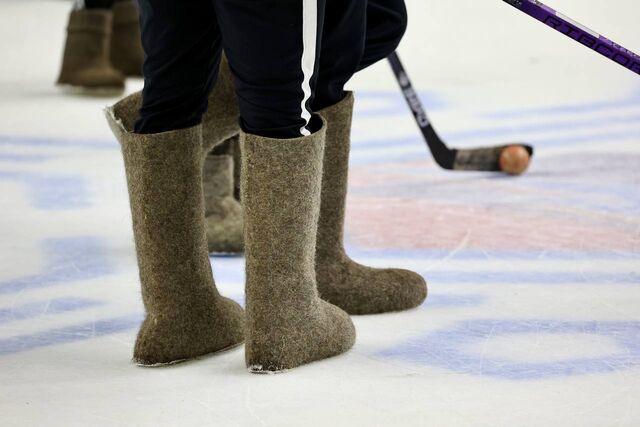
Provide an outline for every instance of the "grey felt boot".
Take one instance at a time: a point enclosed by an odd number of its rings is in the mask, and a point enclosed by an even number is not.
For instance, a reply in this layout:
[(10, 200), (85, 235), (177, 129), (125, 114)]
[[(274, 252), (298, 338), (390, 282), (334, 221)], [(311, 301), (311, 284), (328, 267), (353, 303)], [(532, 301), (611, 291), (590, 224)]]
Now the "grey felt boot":
[(143, 366), (153, 366), (176, 363), (233, 347), (243, 342), (244, 317), (242, 308), (231, 300), (221, 296), (215, 287), (209, 262), (205, 232), (204, 200), (202, 190), (202, 131), (200, 125), (187, 129), (157, 134), (135, 134), (125, 123), (124, 118), (131, 114), (129, 103), (118, 104), (107, 110), (107, 120), (121, 144), (125, 165), (142, 293), (146, 316), (138, 335), (134, 351), (134, 361)]
[(98, 95), (111, 95), (123, 92), (125, 79), (121, 73), (112, 67), (109, 58), (113, 15), (111, 11), (95, 9), (73, 10), (70, 15), (67, 30), (67, 35), (60, 74), (57, 83), (62, 86), (70, 88), (75, 91)]
[(343, 236), (350, 142), (351, 124), (353, 105), (353, 93), (348, 93), (344, 100), (320, 112), (327, 124), (327, 136), (324, 160), (321, 203), (317, 242), (316, 261), (316, 279), (321, 297), (351, 314), (371, 314), (410, 309), (419, 305), (425, 300), (427, 293), (426, 283), (420, 275), (410, 271), (398, 269), (380, 269), (364, 266), (351, 260), (344, 251)]
[(355, 329), (347, 313), (319, 298), (316, 286), (314, 264), (325, 132), (325, 128), (309, 136), (286, 140), (266, 138), (241, 133), (243, 162), (241, 191), (245, 215), (246, 291), (247, 325), (245, 353), (247, 366), (252, 373), (276, 372), (340, 354), (352, 347), (355, 339)]
[(215, 154), (215, 150), (205, 157), (203, 172), (203, 186), (205, 201), (208, 247), (210, 253), (220, 253), (233, 254), (242, 253), (244, 248), (243, 223), (242, 209), (239, 202), (234, 197), (234, 163), (231, 155), (223, 154)]

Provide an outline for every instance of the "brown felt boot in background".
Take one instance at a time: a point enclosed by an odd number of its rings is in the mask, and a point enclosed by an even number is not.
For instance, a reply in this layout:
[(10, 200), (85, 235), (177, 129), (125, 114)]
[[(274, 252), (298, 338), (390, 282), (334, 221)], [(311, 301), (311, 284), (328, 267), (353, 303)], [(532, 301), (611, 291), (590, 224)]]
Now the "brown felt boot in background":
[(175, 363), (234, 347), (243, 341), (244, 318), (242, 308), (231, 300), (221, 296), (215, 287), (209, 262), (205, 232), (204, 201), (202, 190), (202, 135), (200, 126), (182, 130), (155, 134), (134, 134), (124, 119), (131, 116), (130, 104), (117, 104), (106, 112), (111, 127), (121, 144), (125, 165), (142, 293), (146, 314), (135, 344), (134, 361), (142, 366), (154, 366)]
[(244, 248), (243, 221), (241, 204), (234, 198), (234, 167), (233, 156), (226, 154), (216, 154), (215, 151), (207, 155), (204, 161), (203, 176), (203, 186), (205, 201), (208, 247), (210, 253), (220, 253), (235, 254), (242, 253)]
[(131, 0), (117, 0), (114, 4), (112, 9), (113, 15), (113, 21), (111, 37), (110, 59), (113, 66), (122, 73), (127, 76), (142, 76), (142, 69), (144, 58), (144, 54), (141, 42), (138, 7), (135, 1)]
[(241, 133), (243, 162), (241, 190), (245, 216), (246, 297), (247, 322), (245, 356), (250, 372), (261, 373), (277, 372), (340, 354), (352, 347), (355, 339), (354, 327), (347, 313), (319, 298), (316, 286), (314, 266), (317, 224), (319, 210), (325, 128), (311, 135), (294, 139), (272, 139)]
[(319, 113), (327, 122), (327, 132), (322, 185), (321, 205), (318, 232), (316, 258), (316, 267), (318, 290), (322, 298), (336, 305), (351, 314), (371, 314), (410, 309), (419, 305), (425, 300), (427, 293), (426, 283), (420, 275), (410, 271), (398, 269), (379, 269), (367, 267), (357, 263), (350, 259), (345, 252), (343, 244), (343, 237), (352, 112), (353, 108), (353, 93), (348, 93), (345, 99), (335, 105), (325, 109)]
[(82, 9), (72, 11), (69, 20), (61, 70), (57, 83), (80, 92), (98, 95), (113, 95), (123, 91), (125, 79), (121, 73), (112, 67), (109, 59), (112, 22), (112, 11), (97, 9)]

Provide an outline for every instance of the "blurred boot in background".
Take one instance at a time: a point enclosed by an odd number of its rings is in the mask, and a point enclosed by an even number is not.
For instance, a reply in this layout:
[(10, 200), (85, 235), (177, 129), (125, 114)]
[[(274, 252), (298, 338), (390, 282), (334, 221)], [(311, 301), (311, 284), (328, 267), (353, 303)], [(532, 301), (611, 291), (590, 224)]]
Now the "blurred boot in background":
[(110, 64), (110, 44), (113, 15), (110, 9), (74, 9), (70, 14), (61, 70), (57, 83), (86, 93), (110, 95), (124, 91), (125, 77)]
[(142, 68), (144, 56), (140, 39), (138, 8), (134, 0), (76, 0), (70, 15), (60, 77), (58, 83), (89, 94), (106, 95), (118, 94), (124, 90), (126, 76), (142, 77)]

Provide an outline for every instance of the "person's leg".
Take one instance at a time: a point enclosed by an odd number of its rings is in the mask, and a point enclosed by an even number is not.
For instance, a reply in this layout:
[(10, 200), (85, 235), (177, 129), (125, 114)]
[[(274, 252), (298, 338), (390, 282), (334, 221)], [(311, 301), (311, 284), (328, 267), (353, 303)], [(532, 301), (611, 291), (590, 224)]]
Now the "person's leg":
[[(147, 56), (145, 67), (145, 97), (140, 110), (142, 117), (136, 121), (140, 97), (127, 97), (109, 110), (107, 118), (122, 147), (126, 171), (140, 279), (146, 316), (137, 337), (133, 359), (140, 364), (150, 366), (174, 363), (226, 349), (243, 342), (244, 316), (239, 305), (219, 294), (214, 283), (207, 249), (202, 174), (202, 129), (198, 116), (205, 108), (208, 91), (216, 75), (220, 54), (220, 38), (213, 9), (210, 0), (141, 0), (143, 37)], [(142, 133), (134, 132), (134, 122), (141, 129)], [(180, 107), (169, 105), (172, 100)]]
[(398, 46), (406, 30), (407, 22), (407, 13), (404, 0), (355, 0), (349, 1), (327, 0), (325, 30), (323, 34), (319, 73), (313, 109), (317, 111), (335, 104), (344, 98), (344, 85), (355, 73), (389, 56)]
[(144, 70), (145, 84), (142, 94), (142, 104), (139, 117), (135, 125), (135, 133), (155, 133), (188, 128), (201, 123), (203, 115), (207, 108), (207, 98), (216, 80), (221, 57), (221, 36), (211, 0), (140, 0), (142, 43), (145, 53)]
[[(324, 108), (319, 112), (327, 122), (327, 137), (325, 150), (320, 212), (315, 263), (317, 285), (322, 298), (338, 306), (351, 314), (369, 314), (403, 310), (415, 307), (424, 301), (427, 291), (424, 279), (416, 273), (397, 269), (374, 269), (355, 262), (346, 255), (343, 241), (353, 98), (352, 94), (344, 95), (344, 84), (362, 64), (362, 46), (369, 62), (384, 51), (383, 45), (387, 47), (397, 43), (393, 40), (383, 43), (382, 30), (376, 30), (372, 36), (370, 30), (383, 26), (379, 9), (369, 1), (367, 8), (367, 33), (361, 32), (362, 39), (358, 39), (358, 33), (351, 33), (343, 19), (348, 10), (355, 10), (357, 14), (364, 14), (365, 1), (356, 1), (359, 7), (349, 9), (345, 2), (338, 0), (328, 0), (325, 33), (321, 55), (321, 68), (316, 102)], [(353, 52), (351, 62), (341, 61), (341, 50), (350, 45)], [(396, 30), (396, 34), (404, 31), (403, 27)], [(337, 13), (330, 12), (335, 5)], [(389, 37), (394, 31), (386, 30)], [(372, 45), (367, 45), (371, 40), (375, 40)], [(390, 27), (394, 21), (389, 19)]]
[(317, 58), (324, 16), (324, 0), (264, 0), (256, 1), (214, 0), (224, 40), (224, 49), (235, 77), (236, 91), (241, 114), (241, 127), (246, 133), (275, 138), (294, 138), (311, 133), (319, 128), (319, 123), (313, 119), (312, 106), (318, 64)]
[(366, 36), (365, 49), (358, 68), (359, 71), (379, 61), (388, 57), (398, 46), (406, 30), (407, 24), (407, 13), (405, 0), (368, 0), (367, 11)]
[(365, 39), (367, 8), (367, 0), (327, 0), (326, 7), (326, 16), (322, 38), (317, 85), (313, 106), (314, 111), (319, 111), (338, 102), (345, 97), (344, 86), (357, 70), (365, 49)]
[(321, 119), (313, 115), (311, 109), (318, 64), (319, 42), (323, 20), (324, 0), (267, 0), (257, 1), (215, 0), (216, 8), (223, 35), (224, 47), (235, 79), (240, 108), (242, 131), (240, 135), (243, 161), (241, 190), (245, 221), (246, 295), (247, 318), (245, 356), (247, 365), (252, 372), (280, 371), (345, 352), (353, 345), (356, 336), (353, 324), (345, 312), (319, 298), (315, 281), (314, 262), (325, 128)]

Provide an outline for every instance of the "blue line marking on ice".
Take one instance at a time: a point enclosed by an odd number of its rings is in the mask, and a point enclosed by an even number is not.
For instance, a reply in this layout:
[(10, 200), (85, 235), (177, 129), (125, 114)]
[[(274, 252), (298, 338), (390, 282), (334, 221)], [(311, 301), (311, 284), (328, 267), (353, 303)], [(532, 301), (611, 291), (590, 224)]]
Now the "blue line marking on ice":
[(0, 282), (0, 294), (15, 293), (27, 290), (59, 285), (108, 275), (114, 271), (114, 267), (108, 255), (107, 244), (103, 239), (92, 236), (82, 236), (48, 240), (43, 243), (43, 257), (49, 261), (41, 272), (30, 276)]
[(105, 303), (100, 301), (91, 299), (72, 297), (65, 297), (50, 300), (46, 300), (30, 303), (9, 308), (0, 309), (0, 324), (15, 321), (28, 319), (46, 315), (54, 315), (99, 306)]
[(10, 172), (0, 171), (0, 180), (9, 180), (21, 182), (27, 185), (29, 188), (33, 206), (38, 209), (49, 210), (67, 210), (90, 207), (90, 199), (90, 193), (87, 188), (86, 179), (77, 175), (42, 174), (30, 172)]
[(21, 162), (31, 162), (35, 163), (47, 161), (53, 158), (53, 156), (46, 155), (40, 154), (24, 154), (4, 153), (0, 153), (0, 161)]
[[(403, 360), (415, 364), (432, 366), (467, 374), (480, 375), (512, 380), (533, 380), (618, 371), (640, 366), (640, 322), (569, 322), (546, 320), (481, 320), (464, 321), (449, 328), (416, 338), (387, 350), (376, 353), (378, 357)], [(464, 347), (484, 342), (495, 337), (506, 337), (534, 333), (538, 336), (546, 334), (567, 334), (601, 336), (613, 339), (619, 348), (618, 352), (602, 357), (580, 357), (580, 349), (576, 349), (576, 357), (559, 361), (539, 362), (521, 362), (493, 357), (479, 353), (472, 353)]]
[(433, 271), (420, 271), (432, 283), (463, 284), (483, 285), (488, 284), (506, 284), (510, 285), (527, 284), (552, 285), (571, 284), (588, 284), (601, 285), (605, 284), (620, 285), (640, 285), (640, 273), (630, 272), (624, 273), (580, 271), (575, 272), (558, 271), (554, 272), (544, 271), (471, 271), (467, 272), (435, 270)]
[(428, 300), (422, 307), (430, 309), (445, 308), (468, 307), (476, 307), (484, 304), (489, 300), (488, 296), (475, 294), (465, 294), (461, 295), (437, 293), (428, 295)]
[(55, 137), (25, 136), (10, 135), (0, 135), (0, 146), (7, 145), (16, 145), (38, 147), (45, 147), (63, 148), (68, 147), (72, 148), (95, 149), (103, 149), (110, 150), (119, 149), (119, 146), (115, 139), (95, 139), (85, 138), (79, 139)]
[[(538, 123), (531, 123), (508, 126), (498, 126), (475, 129), (469, 129), (462, 131), (453, 131), (439, 130), (445, 140), (458, 142), (469, 141), (475, 141), (489, 138), (504, 137), (522, 138), (526, 135), (547, 134), (553, 132), (571, 130), (579, 131), (591, 129), (604, 129), (613, 125), (630, 125), (634, 126), (627, 131), (615, 133), (620, 135), (634, 134), (640, 136), (640, 128), (636, 125), (640, 124), (640, 115), (633, 115), (617, 116), (604, 118), (600, 121), (589, 119), (555, 121), (547, 123), (543, 126)], [(357, 136), (354, 139), (354, 147), (359, 149), (376, 148), (390, 148), (388, 137), (376, 139), (363, 139)], [(393, 146), (402, 146), (413, 143), (416, 139), (420, 140), (419, 136), (412, 135), (404, 137), (393, 137)], [(547, 140), (556, 140), (559, 138), (555, 137)], [(583, 137), (592, 137), (590, 134)], [(561, 140), (566, 139), (562, 135)], [(569, 134), (565, 137), (569, 139)]]
[(640, 93), (635, 93), (632, 96), (615, 100), (599, 101), (588, 103), (568, 104), (551, 106), (534, 108), (514, 109), (484, 113), (480, 116), (489, 119), (514, 119), (526, 117), (527, 118), (544, 115), (550, 115), (555, 116), (559, 114), (591, 113), (631, 107), (638, 107), (640, 104)]
[[(430, 283), (463, 284), (485, 285), (492, 284), (516, 285), (521, 284), (555, 285), (572, 284), (617, 285), (640, 285), (640, 273), (631, 272), (625, 273), (590, 271), (558, 271), (554, 272), (544, 271), (462, 271), (456, 270), (450, 271), (437, 269), (439, 270), (423, 270), (419, 271)], [(240, 268), (233, 266), (221, 266), (217, 264), (214, 273), (216, 280), (235, 283), (244, 283), (244, 271)]]
[[(358, 117), (375, 117), (399, 115), (405, 115), (410, 114), (409, 109), (402, 95), (397, 91), (362, 91), (356, 93), (356, 104), (357, 106), (356, 113)], [(420, 98), (426, 111), (431, 112), (446, 109), (449, 105), (444, 99), (435, 92), (425, 91), (418, 93)], [(378, 105), (371, 105), (367, 106), (366, 102), (372, 101), (381, 103)]]
[(411, 250), (391, 249), (366, 249), (351, 245), (347, 245), (347, 253), (354, 257), (365, 258), (393, 258), (415, 260), (427, 260), (438, 261), (442, 259), (471, 260), (517, 260), (538, 261), (542, 262), (552, 260), (576, 261), (581, 262), (592, 260), (640, 260), (640, 252), (626, 252), (613, 250), (591, 251), (526, 250), (498, 250), (468, 249), (456, 250), (454, 254), (451, 249), (415, 249)]
[(4, 355), (27, 351), (43, 347), (76, 342), (125, 331), (138, 327), (143, 319), (143, 315), (139, 313), (126, 316), (95, 321), (94, 322), (43, 331), (28, 335), (24, 335), (0, 339), (0, 355)]

